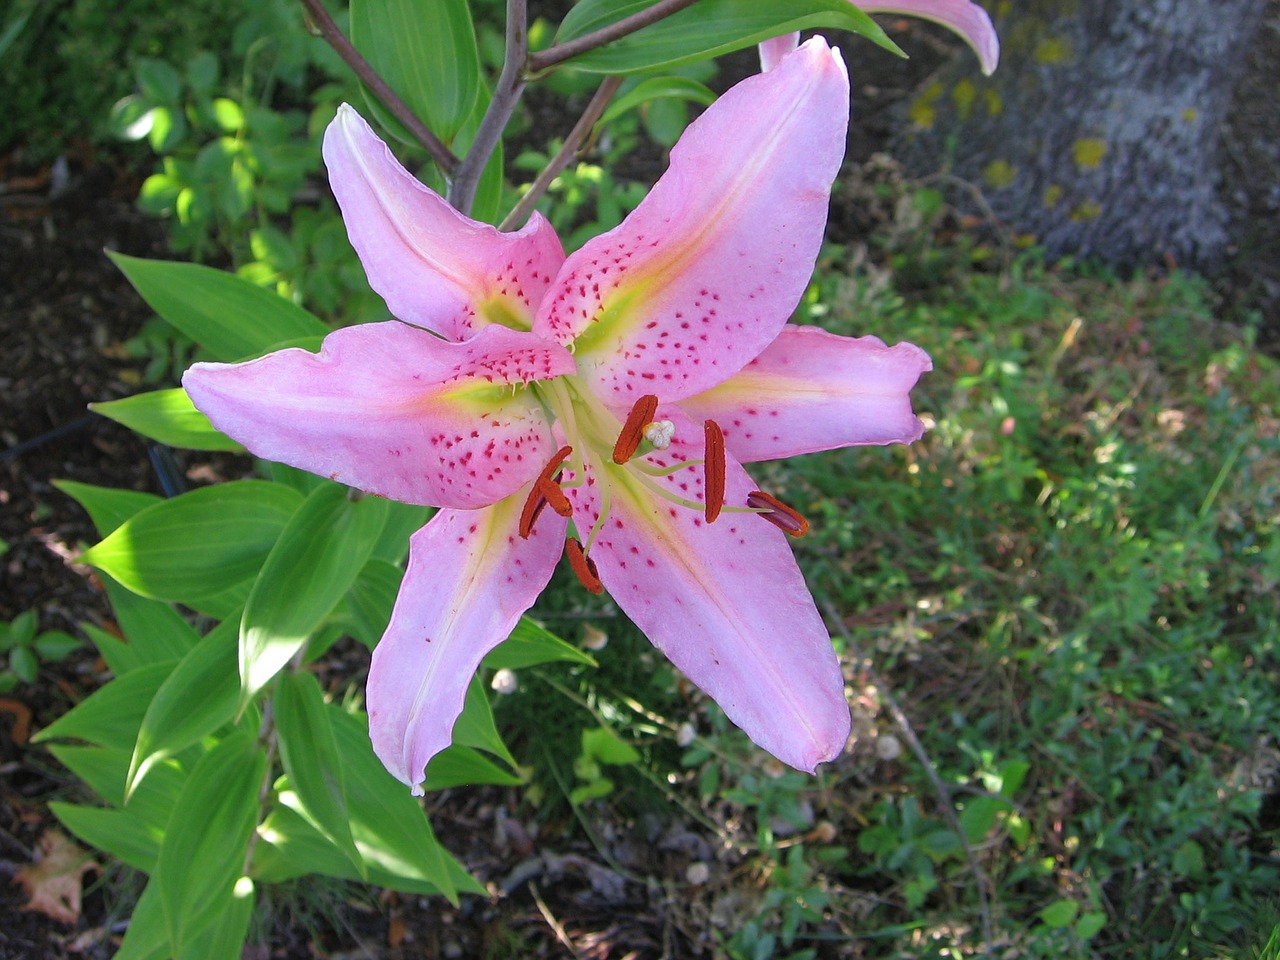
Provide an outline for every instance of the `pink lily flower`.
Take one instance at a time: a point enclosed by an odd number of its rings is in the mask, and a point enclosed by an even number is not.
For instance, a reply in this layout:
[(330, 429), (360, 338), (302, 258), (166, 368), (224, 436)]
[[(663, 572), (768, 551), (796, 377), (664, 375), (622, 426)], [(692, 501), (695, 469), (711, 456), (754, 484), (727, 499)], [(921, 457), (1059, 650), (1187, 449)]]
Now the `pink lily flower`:
[[(862, 11), (869, 14), (882, 13), (919, 17), (947, 27), (959, 35), (973, 50), (979, 59), (982, 71), (986, 75), (991, 75), (998, 65), (1000, 48), (998, 36), (986, 11), (971, 0), (850, 0)], [(784, 56), (798, 47), (800, 33), (793, 33), (762, 42), (759, 46), (762, 71), (768, 71)]]
[(372, 283), (399, 320), (356, 326), (330, 333), (318, 355), (290, 348), (241, 364), (196, 364), (183, 377), (187, 392), (214, 424), (259, 456), (297, 466), (381, 496), (442, 508), (411, 540), (410, 558), (388, 630), (374, 652), (367, 692), (372, 742), (389, 770), (420, 793), (427, 761), (449, 744), (472, 674), (545, 588), (562, 553), (587, 590), (608, 593), (658, 647), (761, 746), (792, 766), (809, 771), (841, 752), (851, 726), (839, 663), (786, 540), (808, 528), (800, 514), (756, 487), (741, 463), (851, 445), (911, 442), (923, 433), (907, 394), (930, 361), (921, 349), (786, 324), (808, 281), (824, 234), (829, 188), (842, 160), (849, 82), (841, 59), (819, 38), (727, 92), (688, 129), (672, 152), (670, 168), (626, 221), (566, 258), (550, 225), (537, 214), (519, 232), (505, 233), (462, 216), (404, 170), (356, 112), (345, 105), (326, 133), (324, 155), (347, 228)]

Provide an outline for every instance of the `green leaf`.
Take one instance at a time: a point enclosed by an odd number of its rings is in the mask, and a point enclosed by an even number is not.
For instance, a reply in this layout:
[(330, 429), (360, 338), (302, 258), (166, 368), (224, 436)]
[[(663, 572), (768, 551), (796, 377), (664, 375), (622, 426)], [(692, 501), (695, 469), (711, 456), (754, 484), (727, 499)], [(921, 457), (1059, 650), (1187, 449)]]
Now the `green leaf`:
[[(334, 847), (305, 816), (296, 800), (282, 792), (282, 803), (270, 813), (259, 832), (259, 841), (255, 848), (251, 874), (263, 883), (277, 883), (314, 873), (351, 880), (359, 879), (351, 862)], [(425, 880), (397, 875), (375, 864), (368, 866), (368, 882), (379, 887), (428, 895), (437, 895), (441, 892), (437, 886)], [(442, 851), (451, 883), (460, 892), (484, 895), (486, 889), (467, 873), (447, 851)]]
[(279, 745), (285, 771), (311, 821), (316, 824), (328, 840), (340, 849), (357, 869), (362, 879), (367, 880), (367, 871), (352, 837), (345, 790), (343, 765), (320, 687), (314, 676), (303, 672), (287, 672), (280, 680), (275, 692), (274, 703)]
[[(350, 14), (352, 43), (370, 64), (427, 127), (446, 143), (452, 140), (472, 112), (480, 86), (480, 68), (475, 36), (467, 0), (352, 0)], [(373, 114), (384, 127), (406, 143), (417, 143), (375, 98), (370, 94), (365, 98)]]
[[(609, 44), (584, 53), (566, 62), (569, 66), (589, 72), (619, 75), (672, 67), (718, 56), (794, 31), (813, 28), (844, 29), (861, 35), (895, 53), (902, 53), (879, 26), (847, 0), (739, 0), (701, 0), (696, 4)], [(654, 0), (580, 0), (563, 20), (555, 41), (562, 43), (581, 37), (653, 5)]]
[(195, 490), (144, 509), (83, 555), (82, 561), (102, 569), (131, 590), (146, 597), (182, 603), (216, 595), (255, 574), (301, 500), (297, 493), (281, 485), (263, 481), (243, 480)]
[(1174, 852), (1171, 865), (1174, 872), (1181, 877), (1194, 877), (1204, 872), (1205, 860), (1203, 849), (1195, 840), (1187, 839)]
[(100, 535), (105, 537), (133, 516), (147, 507), (162, 502), (162, 498), (154, 494), (96, 486), (67, 480), (53, 480), (54, 486), (80, 504), (89, 514)]
[(1105, 912), (1097, 911), (1082, 914), (1076, 922), (1074, 930), (1076, 936), (1083, 941), (1087, 941), (1096, 935), (1106, 926), (1108, 918)]
[(61, 660), (83, 647), (83, 642), (78, 638), (59, 630), (45, 631), (36, 638), (34, 646), (41, 659), (54, 662)]
[(32, 741), (39, 742), (60, 738), (77, 739), (126, 752), (132, 750), (147, 707), (164, 681), (176, 666), (172, 662), (140, 667), (108, 683), (35, 735)]
[(163, 834), (150, 826), (130, 810), (118, 810), (50, 801), (49, 809), (67, 829), (83, 842), (102, 851), (133, 868), (148, 873), (154, 869)]
[(610, 765), (629, 765), (637, 763), (641, 760), (641, 756), (635, 748), (621, 739), (612, 731), (603, 727), (583, 731), (581, 732), (582, 755)]
[(123, 646), (127, 664), (117, 665), (113, 657), (98, 644), (113, 673), (120, 676), (137, 666), (181, 660), (200, 640), (200, 635), (170, 604), (140, 596), (127, 589), (109, 577), (104, 576), (103, 581), (124, 640)]
[(343, 758), (352, 836), (372, 876), (375, 866), (397, 877), (424, 881), (431, 884), (452, 902), (456, 903), (457, 889), (448, 858), (436, 839), (421, 807), (408, 788), (390, 775), (373, 753), (364, 715), (354, 716), (329, 703), (326, 707), (339, 751)]
[(181, 387), (144, 393), (120, 400), (89, 404), (90, 409), (117, 422), (142, 435), (170, 446), (189, 449), (216, 451), (242, 451), (243, 447), (215, 429), (206, 416), (195, 408), (186, 392)]
[(204, 738), (232, 720), (234, 716), (239, 690), (237, 666), (238, 658), (238, 633), (235, 620), (229, 619), (218, 626), (184, 656), (157, 691), (147, 708), (139, 730), (126, 778), (124, 795), (127, 800), (154, 765)]
[(194, 940), (200, 906), (230, 894), (242, 872), (248, 843), (257, 823), (259, 793), (267, 760), (252, 735), (238, 733), (228, 737), (203, 756), (192, 771), (174, 807), (152, 879), (159, 887), (170, 946), (178, 953)]
[(387, 628), (392, 609), (403, 577), (403, 570), (393, 564), (375, 557), (368, 561), (352, 585), (345, 599), (347, 612), (352, 621), (356, 637), (372, 651)]
[(150, 306), (165, 320), (203, 346), (219, 361), (234, 361), (257, 356), (285, 341), (327, 334), (329, 328), (313, 315), (279, 296), (234, 275), (195, 264), (135, 258), (112, 252), (110, 256)]
[(983, 796), (968, 800), (959, 818), (966, 840), (971, 844), (977, 844), (984, 840), (995, 824), (997, 813), (1001, 810), (1009, 808), (1008, 804), (990, 797)]
[(247, 879), (234, 885), (231, 889), (212, 896), (197, 909), (186, 930), (188, 942), (183, 950), (173, 950), (169, 941), (160, 885), (153, 876), (135, 906), (123, 942), (112, 960), (241, 960), (254, 902), (253, 885)]
[(478, 676), (473, 678), (468, 688), (463, 709), (454, 726), (452, 733), (454, 743), (485, 750), (501, 758), (513, 767), (517, 766), (496, 728), (493, 714), (484, 684)]
[(388, 517), (372, 555), (393, 564), (399, 564), (408, 553), (410, 536), (425, 525), (434, 513), (434, 508), (392, 501), (388, 501)]
[(9, 668), (18, 679), (25, 683), (32, 683), (38, 675), (39, 662), (33, 650), (26, 646), (18, 646), (10, 651), (8, 660)]
[(656, 100), (667, 99), (695, 102), (707, 107), (716, 100), (715, 94), (706, 85), (687, 78), (676, 76), (647, 78), (611, 102), (597, 124), (597, 128), (606, 126), (629, 111)]
[(482, 662), (483, 666), (490, 669), (517, 669), (548, 662), (565, 661), (592, 666), (597, 666), (596, 661), (588, 654), (569, 644), (527, 617), (522, 617), (510, 637), (487, 655)]
[(182, 88), (182, 77), (179, 71), (167, 61), (151, 58), (140, 58), (137, 62), (136, 73), (139, 86), (143, 94), (152, 101), (173, 105), (177, 105), (181, 96)]
[(242, 706), (275, 675), (306, 642), (343, 597), (367, 561), (385, 522), (388, 504), (379, 497), (364, 496), (352, 501), (347, 487), (327, 482), (309, 495), (291, 519), (267, 557), (249, 595), (241, 625), (240, 638), (241, 702)]
[(1047, 926), (1054, 928), (1061, 928), (1071, 925), (1076, 918), (1080, 907), (1075, 900), (1059, 900), (1040, 910), (1037, 914)]
[(434, 756), (428, 764), (424, 785), (425, 791), (439, 791), (459, 786), (486, 785), (517, 786), (524, 782), (521, 777), (499, 767), (485, 756), (470, 747), (454, 744)]

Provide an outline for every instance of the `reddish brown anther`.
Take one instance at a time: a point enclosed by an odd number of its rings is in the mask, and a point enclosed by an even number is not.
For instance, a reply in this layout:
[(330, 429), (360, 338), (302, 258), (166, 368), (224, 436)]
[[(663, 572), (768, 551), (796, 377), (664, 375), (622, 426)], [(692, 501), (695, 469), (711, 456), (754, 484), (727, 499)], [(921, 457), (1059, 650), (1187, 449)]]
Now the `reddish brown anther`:
[(724, 504), (725, 491), (726, 463), (724, 437), (720, 426), (713, 420), (708, 419), (704, 423), (705, 448), (704, 465), (705, 489), (705, 518), (708, 523), (716, 521)]
[(543, 508), (549, 504), (560, 516), (569, 517), (572, 512), (571, 504), (558, 485), (557, 478), (562, 464), (572, 453), (572, 447), (567, 445), (560, 448), (533, 484), (529, 495), (523, 507), (518, 528), (519, 535), (526, 540), (530, 536), (534, 525)]
[(653, 421), (659, 401), (655, 395), (645, 395), (638, 399), (629, 413), (615, 444), (612, 456), (613, 462), (620, 465), (627, 463), (638, 448), (643, 436), (644, 428)]
[(760, 511), (759, 516), (778, 527), (790, 536), (798, 538), (808, 533), (809, 525), (806, 519), (793, 508), (767, 493), (760, 491), (754, 491), (747, 496), (747, 506)]
[(584, 551), (581, 544), (577, 539), (570, 537), (566, 538), (565, 551), (572, 570), (586, 590), (594, 594), (600, 594), (604, 592), (604, 587), (598, 576), (596, 564)]

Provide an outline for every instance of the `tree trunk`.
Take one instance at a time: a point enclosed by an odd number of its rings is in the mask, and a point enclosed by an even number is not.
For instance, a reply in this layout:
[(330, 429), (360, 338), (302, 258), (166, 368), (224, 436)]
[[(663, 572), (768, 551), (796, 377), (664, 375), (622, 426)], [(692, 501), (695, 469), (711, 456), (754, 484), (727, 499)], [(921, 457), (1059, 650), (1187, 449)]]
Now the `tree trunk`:
[(980, 78), (967, 60), (947, 67), (914, 99), (896, 151), (916, 175), (943, 169), (979, 187), (997, 218), (1053, 255), (1095, 256), (1121, 266), (1171, 259), (1204, 267), (1221, 262), (1227, 247), (1227, 215), (1219, 196), (1218, 147), (1232, 92), (1269, 0), (1000, 0), (995, 20), (1002, 40), (1001, 65), (993, 77)]

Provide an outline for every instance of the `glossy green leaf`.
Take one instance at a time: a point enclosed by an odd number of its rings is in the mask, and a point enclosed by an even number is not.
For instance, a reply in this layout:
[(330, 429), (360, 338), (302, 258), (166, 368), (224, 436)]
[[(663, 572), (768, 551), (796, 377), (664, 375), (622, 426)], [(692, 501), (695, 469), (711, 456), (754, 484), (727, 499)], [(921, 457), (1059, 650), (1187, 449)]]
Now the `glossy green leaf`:
[(363, 859), (373, 873), (375, 866), (395, 876), (423, 881), (433, 885), (452, 902), (456, 902), (457, 890), (447, 857), (435, 837), (421, 807), (408, 788), (389, 774), (371, 750), (366, 716), (349, 714), (330, 703), (326, 708), (343, 761), (352, 835)]
[(112, 681), (92, 694), (35, 735), (32, 740), (39, 742), (55, 739), (76, 739), (125, 752), (131, 752), (148, 705), (164, 681), (174, 668), (175, 662), (140, 667)]
[(548, 662), (565, 661), (587, 665), (596, 666), (596, 662), (590, 655), (566, 642), (527, 617), (522, 617), (510, 637), (487, 655), (482, 662), (484, 667), (491, 669), (517, 669)]
[(248, 597), (240, 632), (241, 705), (247, 703), (298, 651), (340, 601), (367, 561), (385, 522), (388, 504), (379, 497), (363, 496), (352, 500), (346, 487), (329, 482), (311, 493), (292, 517), (266, 559)]
[(202, 905), (229, 896), (241, 874), (250, 837), (257, 822), (259, 794), (267, 760), (253, 736), (238, 733), (229, 736), (203, 756), (191, 772), (170, 818), (153, 877), (159, 888), (170, 946), (178, 953), (195, 940), (196, 917)]
[(196, 264), (135, 258), (116, 253), (108, 254), (151, 307), (165, 320), (203, 346), (219, 361), (235, 361), (259, 355), (285, 341), (328, 333), (328, 327), (316, 317), (281, 297), (232, 274)]
[[(180, 659), (200, 641), (199, 634), (170, 604), (140, 596), (124, 587), (105, 574), (102, 578), (123, 639), (124, 654), (131, 668), (148, 664), (168, 662)], [(102, 651), (114, 673), (119, 676), (128, 670), (119, 669), (105, 651)]]
[(54, 480), (54, 486), (75, 500), (88, 512), (100, 536), (107, 536), (127, 520), (145, 508), (162, 502), (162, 498), (154, 494), (96, 486), (67, 480)]
[(245, 881), (213, 896), (198, 906), (187, 926), (188, 942), (182, 950), (173, 950), (170, 944), (159, 882), (152, 878), (134, 908), (124, 939), (113, 960), (241, 960), (254, 902), (253, 884)]
[(427, 766), (424, 787), (425, 791), (439, 791), (459, 786), (486, 785), (517, 786), (524, 782), (521, 777), (500, 767), (488, 758), (471, 747), (454, 744), (434, 756)]
[(154, 869), (163, 834), (150, 826), (130, 810), (120, 810), (79, 805), (56, 801), (51, 801), (48, 808), (68, 830), (83, 842), (140, 871), (149, 872)]
[[(572, 58), (567, 65), (584, 71), (609, 74), (628, 74), (672, 67), (718, 56), (794, 31), (815, 28), (847, 30), (861, 35), (890, 51), (902, 53), (878, 25), (846, 0), (702, 0), (698, 3), (619, 40)], [(580, 0), (565, 18), (556, 39), (558, 44), (581, 37), (653, 5), (654, 0)]]
[(345, 599), (346, 610), (352, 622), (355, 636), (371, 650), (376, 646), (387, 627), (403, 576), (403, 570), (394, 564), (374, 557), (368, 561), (353, 583)]
[(238, 664), (238, 634), (236, 621), (230, 618), (214, 629), (184, 656), (157, 691), (145, 712), (131, 758), (124, 794), (127, 799), (155, 764), (197, 742), (233, 720), (239, 692)]
[(274, 704), (280, 754), (286, 774), (310, 818), (330, 841), (344, 853), (356, 868), (362, 879), (367, 879), (367, 870), (352, 838), (344, 781), (343, 761), (336, 744), (330, 718), (320, 687), (314, 676), (304, 672), (286, 672), (275, 689)]
[(195, 490), (144, 509), (83, 555), (82, 561), (102, 569), (132, 591), (154, 599), (187, 603), (200, 598), (214, 596), (255, 574), (301, 500), (297, 493), (280, 485), (263, 481), (243, 480)]
[(195, 408), (186, 392), (181, 387), (144, 393), (119, 400), (88, 405), (90, 409), (117, 422), (146, 437), (174, 447), (211, 451), (242, 451), (241, 445), (215, 429), (206, 416)]
[(484, 682), (478, 676), (473, 678), (467, 692), (462, 712), (455, 723), (452, 733), (453, 743), (485, 750), (501, 758), (513, 767), (517, 765), (497, 730)]
[(708, 107), (717, 97), (706, 85), (685, 77), (665, 76), (647, 78), (612, 101), (598, 122), (597, 128), (603, 127), (630, 111), (657, 100), (671, 99), (686, 102), (694, 102)]
[[(125, 807), (124, 790), (133, 749), (63, 744), (51, 744), (49, 748), (53, 755), (106, 802), (116, 807)], [(155, 765), (145, 783), (139, 785), (128, 801), (128, 810), (138, 813), (162, 831), (187, 775), (177, 760), (168, 760)]]
[[(273, 809), (259, 831), (259, 841), (255, 848), (251, 874), (262, 883), (278, 883), (309, 874), (319, 874), (351, 880), (359, 879), (351, 862), (334, 847), (306, 817), (297, 801), (286, 793), (281, 794), (282, 804)], [(428, 895), (439, 895), (439, 887), (425, 880), (395, 874), (374, 863), (368, 866), (368, 882), (379, 887)], [(442, 851), (451, 885), (461, 893), (485, 894), (485, 888), (467, 873), (448, 852)]]
[[(353, 0), (351, 7), (351, 40), (360, 53), (428, 128), (446, 143), (452, 140), (472, 112), (481, 82), (475, 36), (467, 0)], [(406, 142), (416, 142), (371, 94), (366, 100), (380, 124)]]

